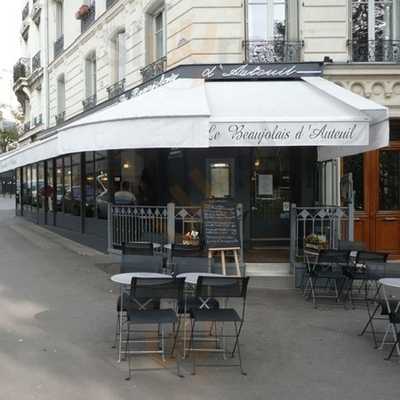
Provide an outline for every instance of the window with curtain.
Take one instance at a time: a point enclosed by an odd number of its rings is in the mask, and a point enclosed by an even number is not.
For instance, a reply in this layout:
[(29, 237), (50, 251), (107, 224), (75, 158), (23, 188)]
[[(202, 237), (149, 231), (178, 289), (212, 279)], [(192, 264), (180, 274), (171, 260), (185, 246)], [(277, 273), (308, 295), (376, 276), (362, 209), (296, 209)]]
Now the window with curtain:
[(87, 57), (85, 61), (86, 83), (86, 98), (96, 95), (97, 90), (96, 83), (97, 85), (97, 80), (96, 73), (97, 75), (96, 57), (96, 53), (92, 51)]

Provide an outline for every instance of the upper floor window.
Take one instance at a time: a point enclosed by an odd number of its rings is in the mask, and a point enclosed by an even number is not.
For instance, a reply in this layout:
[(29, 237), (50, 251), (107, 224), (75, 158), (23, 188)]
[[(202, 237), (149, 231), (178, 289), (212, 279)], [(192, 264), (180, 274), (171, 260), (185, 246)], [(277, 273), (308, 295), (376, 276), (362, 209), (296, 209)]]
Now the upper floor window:
[(153, 37), (154, 59), (156, 60), (160, 59), (166, 55), (165, 46), (165, 13), (163, 9), (155, 13), (153, 17)]
[(397, 0), (352, 0), (352, 57), (353, 61), (365, 62), (370, 61), (377, 61), (400, 62), (400, 2)]
[(57, 122), (62, 122), (61, 119), (64, 120), (65, 106), (65, 78), (64, 74), (63, 74), (58, 77), (57, 82)]
[(58, 39), (63, 36), (64, 32), (64, 15), (63, 2), (61, 1), (56, 1), (55, 3), (56, 31), (56, 39)]
[(126, 50), (126, 34), (124, 29), (116, 34), (113, 40), (112, 47), (113, 45), (114, 71), (114, 82), (120, 82), (125, 78), (126, 74), (126, 63), (127, 59)]
[(88, 98), (95, 95), (97, 90), (96, 85), (96, 80), (97, 82), (96, 76), (97, 72), (96, 59), (96, 54), (97, 53), (93, 52), (86, 57), (85, 64), (86, 86), (86, 97)]

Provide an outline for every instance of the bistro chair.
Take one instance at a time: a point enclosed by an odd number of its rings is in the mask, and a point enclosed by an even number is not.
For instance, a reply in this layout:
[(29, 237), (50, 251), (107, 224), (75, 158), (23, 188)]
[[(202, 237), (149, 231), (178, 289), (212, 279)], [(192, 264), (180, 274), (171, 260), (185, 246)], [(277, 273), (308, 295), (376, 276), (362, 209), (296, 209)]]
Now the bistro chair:
[[(317, 307), (317, 298), (334, 298), (338, 304), (347, 278), (344, 274), (343, 268), (349, 265), (350, 251), (348, 250), (324, 249), (319, 251), (317, 259), (315, 263), (306, 263), (307, 269), (307, 280), (304, 292), (309, 298), (311, 296), (314, 306)], [(324, 293), (321, 293), (321, 288), (324, 288)], [(329, 293), (333, 290), (333, 294)]]
[[(230, 352), (232, 359), (237, 352), (239, 364), (224, 364), (220, 366), (235, 367), (239, 367), (243, 375), (247, 375), (243, 370), (239, 339), (244, 322), (245, 315), (247, 290), (249, 277), (210, 277), (200, 276), (196, 286), (196, 297), (200, 299), (205, 306), (210, 299), (217, 298), (225, 305), (217, 309), (203, 307), (192, 309), (190, 312), (192, 321), (189, 350), (192, 357), (192, 374), (196, 374), (196, 352), (217, 352), (221, 353), (225, 356), (226, 352), (225, 343), (225, 338), (234, 338), (233, 348)], [(194, 342), (210, 342), (210, 336), (197, 336), (196, 325), (199, 323), (208, 323), (215, 324), (215, 340), (216, 346), (207, 348), (200, 347), (198, 348), (194, 347)], [(242, 300), (241, 313), (239, 314), (234, 308), (228, 307), (228, 301), (233, 298)], [(224, 334), (223, 328), (225, 323), (232, 323), (234, 328), (234, 335)], [(216, 323), (222, 324), (221, 334), (218, 334)], [(222, 338), (222, 348), (218, 348), (218, 344)], [(206, 367), (212, 365), (202, 365)]]
[[(165, 329), (165, 325), (172, 325), (174, 330), (172, 351), (170, 351), (172, 356), (176, 347), (177, 336), (179, 331), (179, 321), (174, 308), (164, 308), (158, 307), (162, 300), (171, 300), (176, 303), (183, 297), (184, 279), (168, 278), (132, 278), (130, 294), (130, 304), (136, 304), (136, 308), (128, 307), (127, 314), (127, 329), (126, 352), (128, 360), (129, 375), (127, 380), (131, 379), (134, 370), (132, 366), (132, 355), (143, 355), (160, 354), (164, 362), (166, 353), (165, 342), (166, 338)], [(152, 331), (146, 330), (138, 331), (134, 328), (139, 325), (157, 325), (157, 335), (151, 338), (147, 334)], [(157, 348), (153, 350), (145, 349), (129, 349), (134, 345), (139, 343), (144, 344), (156, 344)], [(179, 357), (176, 357), (177, 367), (177, 374), (181, 377), (180, 370)], [(133, 335), (138, 332), (147, 333), (144, 337), (138, 337)], [(176, 330), (175, 323), (178, 323)]]

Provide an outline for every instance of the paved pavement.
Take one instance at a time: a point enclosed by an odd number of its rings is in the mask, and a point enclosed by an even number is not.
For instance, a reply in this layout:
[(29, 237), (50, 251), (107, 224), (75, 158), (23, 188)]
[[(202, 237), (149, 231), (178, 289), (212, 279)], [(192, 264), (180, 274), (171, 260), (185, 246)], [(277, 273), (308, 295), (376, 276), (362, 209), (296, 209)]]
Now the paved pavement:
[[(0, 400), (26, 399), (55, 400), (74, 400), (177, 399), (182, 400), (219, 399), (346, 400), (356, 399), (371, 400), (383, 400), (397, 398), (400, 391), (400, 363), (384, 361), (384, 353), (373, 349), (371, 338), (356, 336), (366, 317), (365, 310), (345, 310), (341, 307), (325, 306), (317, 311), (295, 291), (251, 289), (249, 295), (247, 324), (244, 332), (242, 350), (248, 376), (244, 377), (235, 369), (199, 369), (196, 376), (190, 376), (190, 363), (184, 364), (185, 378), (180, 379), (170, 371), (139, 372), (131, 382), (126, 382), (126, 363), (117, 364), (115, 351), (111, 348), (114, 326), (116, 289), (103, 267), (111, 260), (95, 252), (83, 252), (52, 234), (44, 234), (34, 226), (14, 217), (0, 198)], [(143, 361), (143, 365), (152, 366), (155, 362)]]

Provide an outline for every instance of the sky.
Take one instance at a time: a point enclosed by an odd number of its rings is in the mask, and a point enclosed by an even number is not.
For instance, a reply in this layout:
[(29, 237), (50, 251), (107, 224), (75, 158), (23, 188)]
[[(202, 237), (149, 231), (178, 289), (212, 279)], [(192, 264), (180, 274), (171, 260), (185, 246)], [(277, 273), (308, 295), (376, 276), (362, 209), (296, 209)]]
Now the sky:
[(21, 4), (21, 0), (0, 0), (0, 103), (12, 104), (15, 108), (18, 104), (12, 90), (12, 74), (13, 66), (20, 57), (20, 29), (22, 20), (21, 15), (22, 9)]

